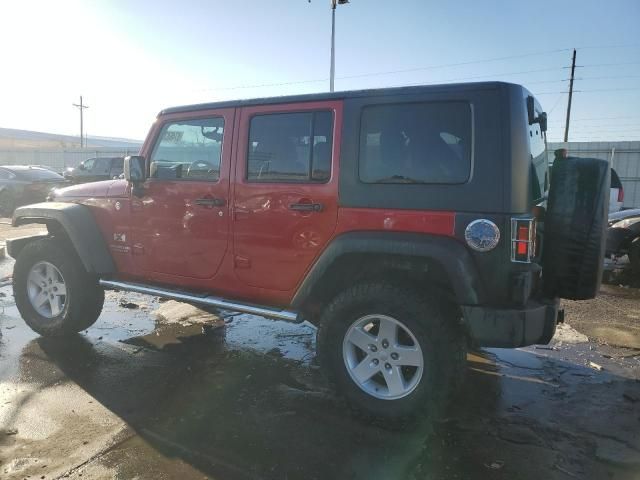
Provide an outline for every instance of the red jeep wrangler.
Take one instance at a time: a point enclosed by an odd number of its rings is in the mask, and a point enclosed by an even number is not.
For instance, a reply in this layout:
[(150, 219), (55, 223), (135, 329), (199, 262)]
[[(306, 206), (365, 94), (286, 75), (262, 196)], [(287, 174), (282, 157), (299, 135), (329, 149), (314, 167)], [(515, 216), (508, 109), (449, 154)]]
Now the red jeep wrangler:
[(125, 159), (125, 180), (112, 180), (55, 190), (49, 202), (18, 208), (13, 224), (46, 223), (48, 235), (8, 241), (8, 252), (15, 258), (14, 291), (17, 306), (28, 325), (42, 335), (64, 335), (82, 331), (95, 322), (103, 307), (104, 289), (127, 290), (294, 322), (307, 320), (318, 326), (318, 356), (337, 389), (360, 411), (382, 417), (403, 417), (440, 404), (465, 369), (465, 352), (468, 341), (480, 346), (515, 347), (548, 342), (555, 333), (559, 298), (591, 299), (599, 288), (609, 194), (609, 168), (605, 161), (567, 159), (554, 167), (550, 190), (545, 141), (546, 115), (528, 91), (516, 84), (486, 83), (414, 87), (235, 101), (171, 108), (160, 113), (139, 155)]

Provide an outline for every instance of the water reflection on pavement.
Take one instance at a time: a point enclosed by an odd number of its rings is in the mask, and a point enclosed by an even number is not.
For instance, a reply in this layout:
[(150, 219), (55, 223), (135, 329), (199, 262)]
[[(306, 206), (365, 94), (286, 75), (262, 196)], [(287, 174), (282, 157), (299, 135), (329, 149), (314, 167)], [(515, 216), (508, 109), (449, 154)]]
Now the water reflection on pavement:
[[(10, 289), (2, 288), (4, 312), (0, 319), (0, 475), (5, 478), (157, 478), (391, 479), (640, 478), (640, 392), (638, 357), (624, 351), (601, 351), (592, 345), (558, 346), (553, 349), (491, 350), (469, 354), (467, 381), (445, 418), (435, 423), (424, 419), (398, 429), (387, 429), (355, 419), (327, 387), (314, 363), (314, 328), (223, 312), (224, 327), (158, 323), (150, 313), (159, 305), (156, 299), (128, 294), (127, 298), (136, 308), (120, 308), (121, 294), (110, 294), (104, 314), (87, 333), (65, 340), (39, 338), (24, 326), (12, 304)], [(605, 367), (601, 372), (585, 365), (592, 360)]]

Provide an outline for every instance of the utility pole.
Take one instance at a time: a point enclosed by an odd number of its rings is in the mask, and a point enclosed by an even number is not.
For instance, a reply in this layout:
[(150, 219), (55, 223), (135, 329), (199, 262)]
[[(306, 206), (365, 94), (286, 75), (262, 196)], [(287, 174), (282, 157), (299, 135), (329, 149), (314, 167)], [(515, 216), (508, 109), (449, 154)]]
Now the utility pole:
[(83, 98), (84, 97), (80, 96), (80, 103), (78, 104), (73, 103), (73, 106), (79, 108), (80, 114), (80, 147), (83, 148), (83, 144), (86, 145), (86, 142), (84, 142), (83, 123), (83, 113), (84, 109), (89, 108), (89, 107), (83, 104)]
[(330, 92), (334, 92), (335, 66), (335, 13), (337, 5), (342, 5), (348, 3), (349, 0), (331, 0), (332, 16), (331, 46), (331, 54), (330, 77)]
[(567, 109), (565, 130), (564, 139), (564, 143), (568, 142), (569, 127), (570, 123), (570, 118), (572, 99), (574, 80), (575, 71), (576, 63), (576, 49), (574, 48), (573, 50), (571, 72), (569, 90), (568, 102)]

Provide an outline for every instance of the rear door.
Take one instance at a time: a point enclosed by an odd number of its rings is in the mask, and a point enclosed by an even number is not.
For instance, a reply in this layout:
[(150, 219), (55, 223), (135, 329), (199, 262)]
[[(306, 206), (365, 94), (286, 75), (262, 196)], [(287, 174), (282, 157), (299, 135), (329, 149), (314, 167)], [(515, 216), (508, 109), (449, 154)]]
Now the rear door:
[(285, 291), (293, 289), (332, 236), (337, 222), (338, 164), (342, 110), (342, 102), (316, 102), (288, 105), (246, 107), (241, 110), (240, 117), (234, 188), (233, 223), (234, 266), (237, 277), (246, 284), (267, 289)]
[(144, 152), (151, 172), (138, 197), (132, 193), (132, 210), (134, 234), (133, 251), (139, 273), (153, 280), (204, 289), (211, 286), (209, 282), (216, 274), (227, 249), (228, 239), (228, 214), (229, 180), (234, 109), (217, 109), (191, 114), (183, 114), (164, 117), (155, 129), (154, 139)]

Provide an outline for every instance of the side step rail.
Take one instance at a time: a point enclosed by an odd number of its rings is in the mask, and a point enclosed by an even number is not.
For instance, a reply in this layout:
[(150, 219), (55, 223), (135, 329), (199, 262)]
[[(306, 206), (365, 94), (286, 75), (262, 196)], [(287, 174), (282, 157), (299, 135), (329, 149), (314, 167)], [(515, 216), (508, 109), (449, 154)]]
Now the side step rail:
[(108, 289), (130, 291), (145, 294), (196, 304), (218, 307), (223, 309), (262, 316), (294, 323), (302, 323), (303, 319), (295, 312), (286, 310), (282, 310), (225, 300), (225, 299), (207, 295), (190, 294), (186, 292), (182, 292), (159, 287), (127, 282), (108, 280), (99, 280), (100, 285)]

